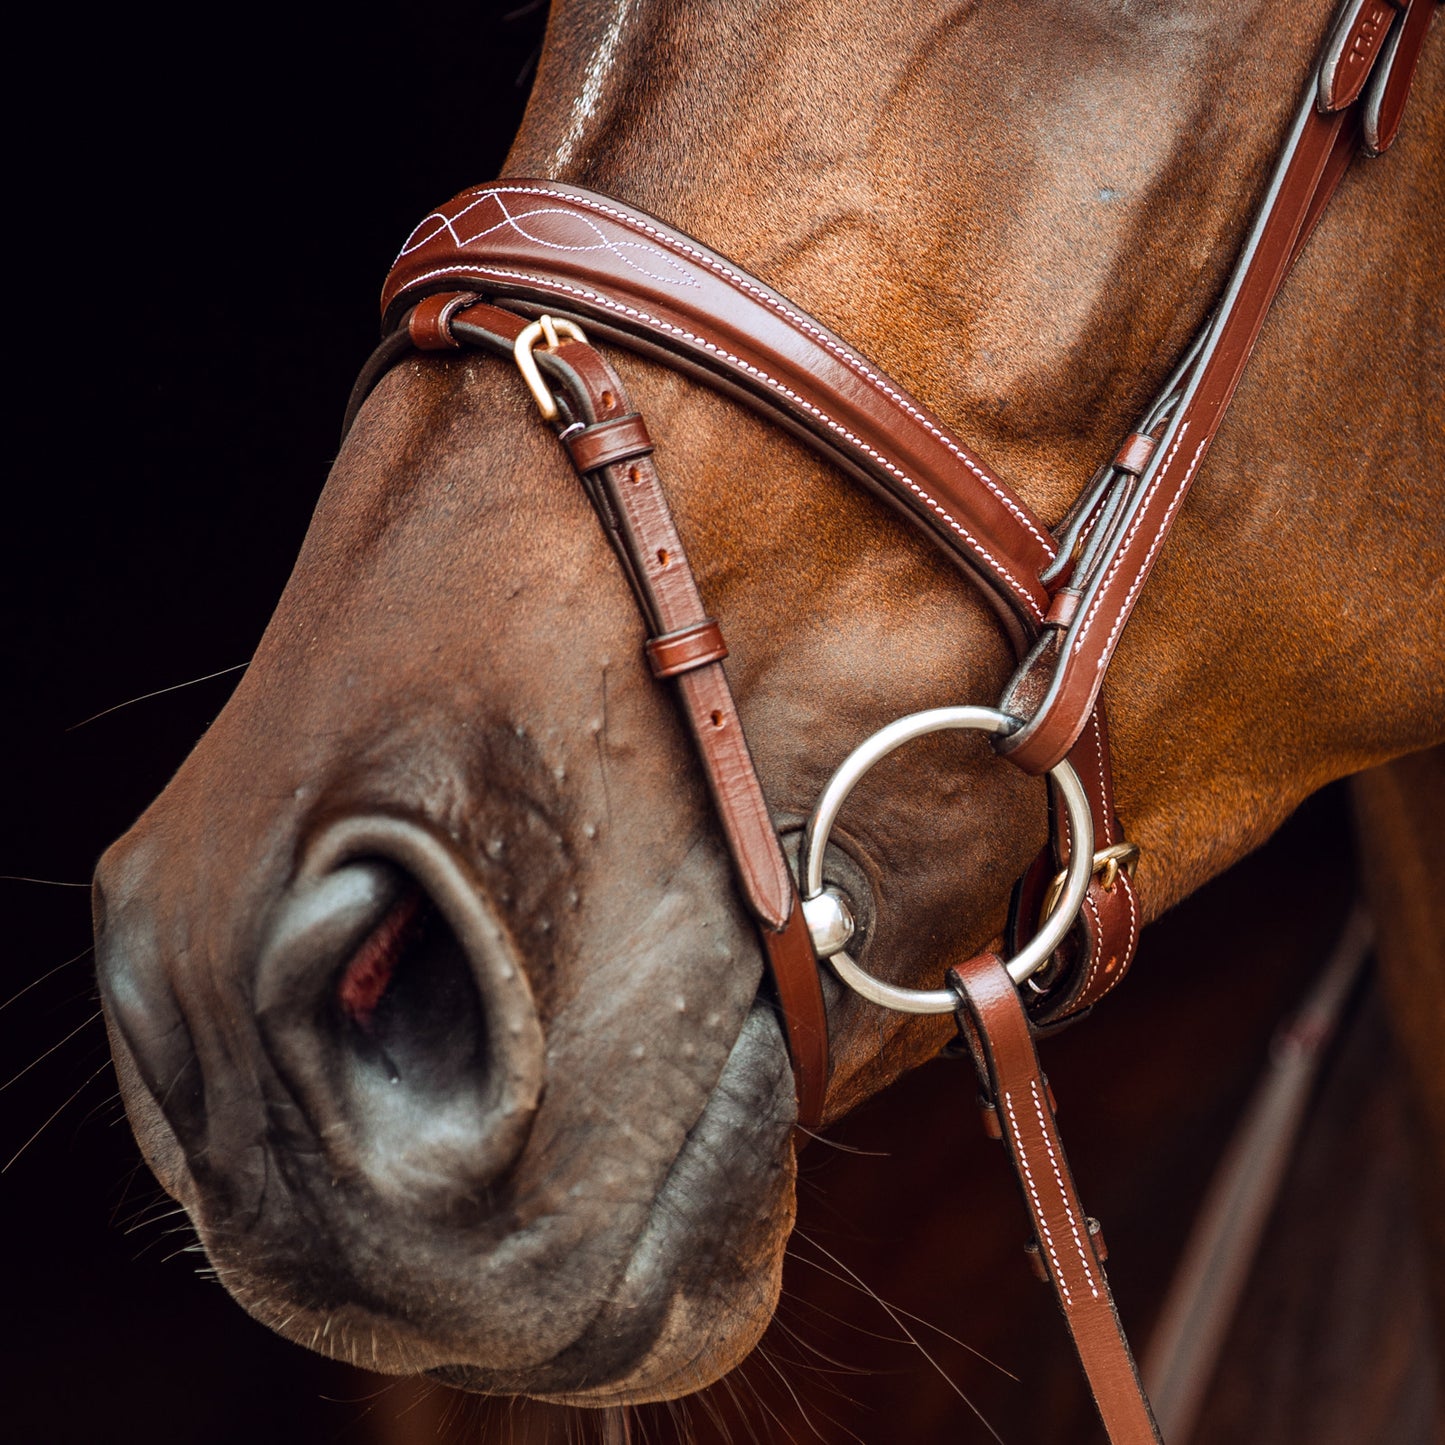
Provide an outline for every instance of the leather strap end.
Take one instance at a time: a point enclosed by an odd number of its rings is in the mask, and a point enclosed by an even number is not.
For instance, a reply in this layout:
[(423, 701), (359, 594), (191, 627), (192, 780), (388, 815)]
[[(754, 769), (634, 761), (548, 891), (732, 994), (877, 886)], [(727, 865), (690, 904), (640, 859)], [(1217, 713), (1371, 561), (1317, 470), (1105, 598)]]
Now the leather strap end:
[(578, 472), (587, 473), (609, 466), (650, 454), (654, 448), (642, 416), (633, 413), (597, 423), (564, 438)]
[(816, 1130), (823, 1121), (830, 1066), (830, 1053), (826, 1011), (817, 963), (805, 917), (795, 893), (787, 921), (781, 930), (759, 929), (776, 989), (793, 1069), (797, 1100), (797, 1125), (804, 1131)]
[(649, 639), (645, 648), (653, 674), (659, 679), (672, 677), (721, 660), (728, 655), (728, 649), (718, 624), (714, 619), (707, 618), (697, 624)]
[(981, 1096), (979, 1100), (979, 1111), (985, 1135), (992, 1140), (1000, 1143), (1003, 1139), (1003, 1132), (996, 1104)]
[(459, 311), (477, 302), (477, 296), (471, 292), (447, 292), (426, 297), (413, 308), (407, 319), (408, 333), (413, 346), (422, 351), (439, 351), (460, 349), (462, 343), (454, 337), (451, 330), (451, 321)]
[(1052, 1286), (1086, 1374), (1108, 1438), (1115, 1445), (1160, 1445), (1160, 1439), (1103, 1271), (1102, 1234), (1082, 1207), (1059, 1136), (1053, 1103), (1040, 1069), (1029, 1024), (1013, 982), (998, 957), (985, 951), (948, 973), (949, 986), (956, 991), (979, 1044), (981, 1084), (996, 1101), (1005, 1145), (1015, 1169), (1034, 1238), (1029, 1257)]
[(1398, 7), (1389, 0), (1356, 0), (1347, 6), (1328, 44), (1320, 66), (1318, 94), (1318, 107), (1323, 114), (1330, 115), (1351, 105), (1360, 95), (1383, 45)]
[(1362, 139), (1364, 152), (1372, 157), (1382, 155), (1393, 143), (1398, 133), (1423, 44), (1437, 7), (1429, 0), (1415, 0), (1391, 35), (1373, 74), (1363, 108)]

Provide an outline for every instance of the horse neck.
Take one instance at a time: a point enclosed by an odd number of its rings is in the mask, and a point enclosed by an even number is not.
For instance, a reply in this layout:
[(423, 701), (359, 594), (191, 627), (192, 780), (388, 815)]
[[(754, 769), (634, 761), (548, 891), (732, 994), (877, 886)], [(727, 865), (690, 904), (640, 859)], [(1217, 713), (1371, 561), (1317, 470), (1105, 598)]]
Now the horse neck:
[[(534, 96), (508, 170), (570, 179), (623, 197), (694, 233), (784, 290), (891, 371), (953, 426), (1052, 522), (1130, 427), (1217, 296), (1327, 26), (1332, 1), (1134, 10), (1073, 3), (904, 8), (887, 4), (699, 7), (662, 0), (618, 0), (598, 15), (556, 6)], [(1258, 843), (1312, 789), (1439, 735), (1445, 637), (1437, 620), (1422, 631), (1410, 597), (1440, 588), (1439, 489), (1439, 367), (1424, 399), (1410, 396), (1429, 367), (1400, 342), (1399, 317), (1439, 315), (1440, 243), (1428, 221), (1441, 207), (1441, 46), (1428, 47), (1406, 136), (1392, 156), (1351, 176), (1289, 285), (1204, 474), (1122, 644), (1109, 681), (1121, 813), (1152, 854), (1150, 902), (1161, 908)], [(653, 419), (721, 429), (729, 414), (674, 386)], [(1411, 477), (1381, 508), (1359, 505), (1362, 476)], [(1389, 309), (1374, 288), (1383, 269), (1394, 287)], [(1352, 606), (1319, 579), (1346, 577)], [(919, 591), (953, 585), (919, 569)]]

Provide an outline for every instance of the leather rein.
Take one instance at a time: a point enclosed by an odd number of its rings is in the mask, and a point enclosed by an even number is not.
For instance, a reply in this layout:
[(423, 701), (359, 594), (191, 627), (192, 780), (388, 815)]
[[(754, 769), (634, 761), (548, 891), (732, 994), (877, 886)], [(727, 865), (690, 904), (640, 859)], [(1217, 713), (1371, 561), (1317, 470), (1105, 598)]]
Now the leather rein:
[[(405, 354), (474, 348), (513, 359), (570, 457), (630, 582), (649, 634), (643, 651), (656, 678), (672, 680), (773, 978), (794, 1069), (800, 1127), (820, 1122), (829, 1069), (827, 1020), (817, 961), (829, 956), (840, 978), (882, 1005), (918, 1012), (954, 1012), (980, 1078), (986, 1126), (1007, 1145), (1033, 1226), (1033, 1259), (1055, 1289), (1111, 1442), (1159, 1439), (1104, 1277), (1102, 1236), (1077, 1199), (1034, 1046), (1040, 1029), (1082, 1015), (1119, 983), (1134, 958), (1140, 923), (1129, 845), (1114, 812), (1101, 684), (1123, 629), (1223, 417), (1273, 300), (1355, 152), (1379, 155), (1393, 142), (1436, 0), (1348, 0), (1334, 23), (1221, 299), (1159, 395), (1053, 531), (937, 417), (853, 348), (789, 300), (712, 250), (625, 203), (569, 184), (518, 178), (468, 190), (424, 218), (405, 243), (382, 289), (383, 340), (354, 387), (345, 429), (381, 376)], [(929, 535), (990, 602), (1019, 662), (996, 708), (941, 708), (899, 720), (860, 746), (835, 773), (803, 838), (800, 897), (755, 772), (723, 665), (728, 648), (700, 593), (660, 481), (647, 428), (595, 338), (650, 356), (752, 406), (878, 494)], [(821, 881), (827, 831), (849, 789), (876, 759), (926, 731), (981, 727), (1004, 758), (1050, 780), (1051, 841), (1015, 888), (1004, 959), (988, 951), (950, 971), (940, 990), (905, 990), (870, 978), (844, 951), (854, 928), (848, 901)]]

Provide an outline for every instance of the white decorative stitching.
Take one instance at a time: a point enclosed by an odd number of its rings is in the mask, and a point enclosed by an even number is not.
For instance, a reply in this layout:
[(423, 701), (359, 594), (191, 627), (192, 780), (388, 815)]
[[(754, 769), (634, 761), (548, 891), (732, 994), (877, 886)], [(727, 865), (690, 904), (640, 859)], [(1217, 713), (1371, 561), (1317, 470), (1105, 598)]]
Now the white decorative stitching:
[[(1100, 806), (1104, 817), (1106, 844), (1113, 844), (1113, 819), (1106, 787), (1102, 733), (1097, 708), (1092, 716), (1098, 773)], [(1125, 966), (1132, 957), (1138, 930), (1138, 920), (1136, 896), (1129, 874), (1120, 869), (1114, 886), (1123, 889), (1130, 916), (1129, 936), (1121, 957)], [(1102, 949), (1093, 946), (1095, 940), (1090, 940), (1092, 954), (1087, 975), (1077, 997), (1086, 1001), (1102, 963)], [(1093, 915), (1098, 933), (1102, 935), (1104, 928), (1101, 915), (1091, 896), (1086, 894), (1085, 901)], [(1126, 968), (1121, 967), (1098, 995), (1098, 1000), (1106, 997), (1122, 979)]]
[(504, 268), (470, 264), (437, 268), (412, 278), (407, 285), (417, 285), (440, 277), (468, 273), (518, 281), (568, 293), (677, 336), (713, 354), (786, 397), (883, 467), (954, 531), (1018, 597), (1030, 615), (1040, 622), (1044, 612), (1032, 595), (994, 554), (902, 469), (811, 402), (775, 378), (712, 341), (634, 307), (628, 306), (587, 288), (573, 286), (550, 277), (543, 277)]
[(1033, 1202), (1035, 1218), (1044, 1237), (1043, 1242), (1054, 1264), (1054, 1275), (1066, 1304), (1072, 1303), (1071, 1291), (1049, 1229), (1046, 1214), (1035, 1184), (1009, 1091), (1005, 1090), (1003, 1096), (1017, 1146), (1018, 1157), (1023, 1171), (1026, 1186)]
[[(1104, 927), (1101, 915), (1093, 899), (1092, 886), (1084, 901), (1094, 919), (1095, 929), (1091, 935), (1086, 929), (1086, 938), (1090, 953), (1088, 970), (1077, 998), (1087, 1000), (1101, 964), (1103, 950), (1101, 944)], [(1092, 713), (1092, 725), (1098, 781), (1098, 799), (1103, 822), (1105, 847), (1113, 844), (1113, 826), (1105, 778), (1103, 744), (1097, 706)]]
[[(1128, 940), (1121, 956), (1125, 961), (1131, 958), (1137, 934), (1137, 913), (1136, 896), (1128, 875), (1121, 870), (1114, 887), (1124, 889), (1124, 896), (1129, 907), (1130, 923)], [(1079, 1000), (1095, 1003), (1107, 996), (1119, 983), (1124, 975), (1124, 967), (1118, 970), (1094, 1000), (1088, 1000), (1089, 991), (1099, 970), (1101, 955), (1097, 950), (1091, 960), (1089, 971), (1078, 995)], [(1094, 917), (1096, 925), (1102, 933), (1103, 927), (1101, 916), (1091, 897), (1086, 895), (1086, 903)]]
[(1185, 471), (1178, 488), (1157, 528), (1155, 537), (1118, 612), (1097, 665), (1102, 670), (1111, 654), (1116, 639), (1129, 614), (1133, 599), (1147, 576), (1155, 554), (1165, 539), (1173, 513), (1182, 501), (1194, 473), (1210, 440), (1207, 434), (1200, 441)]
[(1093, 729), (1095, 744), (1098, 779), (1098, 795), (1104, 830), (1104, 840), (1106, 847), (1113, 844), (1113, 826), (1112, 811), (1109, 805), (1109, 792), (1106, 781), (1104, 763), (1104, 749), (1097, 705), (1093, 712)]
[[(538, 196), (555, 199), (561, 194), (572, 204), (607, 216), (617, 222), (651, 237), (658, 244), (685, 255), (788, 320), (794, 326), (815, 339), (854, 372), (918, 422), (987, 488), (1015, 519), (1035, 538), (1051, 561), (1056, 555), (1053, 544), (1011, 495), (975, 462), (953, 439), (934, 424), (855, 353), (821, 331), (809, 318), (800, 314), (727, 265), (626, 212), (582, 197), (533, 187), (507, 187), (507, 193)], [(478, 192), (475, 204), (489, 196), (499, 196), (499, 190), (491, 189)]]
[[(1127, 960), (1132, 957), (1137, 933), (1137, 910), (1136, 895), (1130, 878), (1121, 872), (1117, 886), (1123, 887), (1130, 911), (1130, 931), (1123, 958)], [(1121, 967), (1101, 997), (1111, 991), (1122, 979), (1125, 970)]]
[[(459, 251), (500, 230), (511, 229), (533, 245), (560, 252), (585, 253), (604, 251), (614, 255), (633, 270), (663, 284), (683, 285), (698, 289), (698, 284), (683, 265), (658, 247), (639, 242), (617, 241), (609, 237), (596, 222), (562, 207), (537, 208), (517, 217), (509, 211), (499, 191), (487, 191), (450, 216), (441, 211), (433, 212), (415, 227), (397, 256), (398, 261), (435, 240), (445, 231)], [(586, 228), (597, 239), (589, 244), (568, 245), (532, 233), (521, 223), (532, 216), (561, 215)], [(457, 223), (488, 199), (494, 200), (502, 218), (464, 236), (457, 230)], [(626, 250), (650, 252), (675, 273), (671, 276), (661, 275), (642, 266), (625, 254)], [(439, 223), (424, 235), (417, 235), (433, 219)]]
[(1084, 904), (1094, 919), (1094, 932), (1088, 939), (1090, 954), (1089, 968), (1077, 998), (1086, 1001), (1099, 969), (1103, 950), (1100, 946), (1100, 940), (1104, 930), (1102, 919), (1093, 898), (1092, 890), (1085, 895)]
[(1045, 1146), (1070, 1226), (1079, 1260), (1093, 1297), (1098, 1299), (1099, 1291), (1092, 1272), (1089, 1257), (1080, 1234), (1078, 1222), (1073, 1212), (1058, 1160), (1053, 1149), (1037, 1081), (1032, 1079), (1028, 1083)]

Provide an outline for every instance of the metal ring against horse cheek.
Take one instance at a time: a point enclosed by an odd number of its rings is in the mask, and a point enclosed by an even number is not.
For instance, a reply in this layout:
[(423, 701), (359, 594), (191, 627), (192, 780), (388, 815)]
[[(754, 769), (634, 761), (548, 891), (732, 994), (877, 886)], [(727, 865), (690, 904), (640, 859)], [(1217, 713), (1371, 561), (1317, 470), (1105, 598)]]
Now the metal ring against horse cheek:
[[(872, 766), (906, 742), (937, 731), (957, 729), (979, 730), (996, 735), (1013, 731), (1019, 720), (992, 708), (963, 706), (932, 709), (902, 717), (871, 736), (849, 755), (830, 778), (805, 829), (799, 859), (804, 904), (823, 895), (823, 860), (828, 838), (840, 809), (856, 784)], [(1049, 959), (1068, 933), (1085, 899), (1093, 869), (1093, 826), (1088, 800), (1077, 774), (1068, 761), (1060, 761), (1048, 773), (1064, 804), (1071, 829), (1070, 857), (1063, 890), (1033, 939), (1004, 965), (1015, 983), (1021, 985)], [(885, 983), (862, 970), (845, 951), (832, 952), (829, 962), (841, 980), (865, 998), (893, 1010), (914, 1013), (951, 1013), (958, 1007), (958, 999), (950, 989), (922, 990)]]

